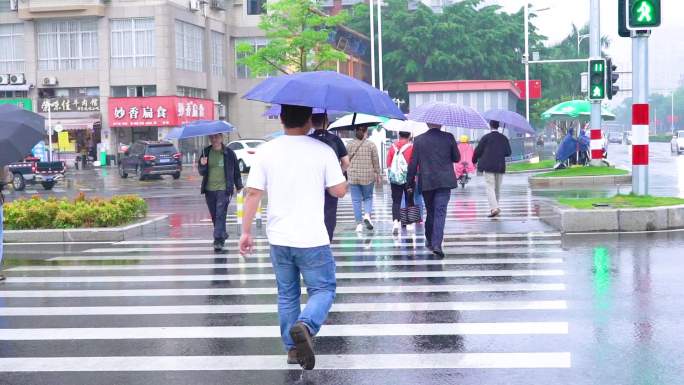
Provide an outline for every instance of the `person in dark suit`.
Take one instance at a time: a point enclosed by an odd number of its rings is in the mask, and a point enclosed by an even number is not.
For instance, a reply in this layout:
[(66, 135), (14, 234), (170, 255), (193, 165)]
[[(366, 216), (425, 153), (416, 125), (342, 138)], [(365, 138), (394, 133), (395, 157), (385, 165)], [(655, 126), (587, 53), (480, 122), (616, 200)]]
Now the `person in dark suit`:
[(499, 125), (499, 121), (490, 121), (491, 132), (485, 135), (481, 138), (473, 156), (473, 163), (477, 165), (478, 171), (483, 173), (485, 177), (487, 194), (490, 207), (490, 218), (498, 216), (501, 212), (499, 205), (500, 191), (502, 180), (506, 167), (505, 158), (510, 156), (512, 152), (508, 138), (498, 131)]
[(450, 133), (441, 131), (441, 125), (428, 124), (431, 130), (415, 138), (412, 157), (408, 172), (408, 180), (410, 190), (415, 189), (415, 179), (418, 172), (420, 172), (421, 184), (427, 212), (425, 224), (426, 247), (439, 257), (443, 258), (442, 244), (448, 203), (450, 198), (451, 189), (457, 188), (457, 180), (454, 171), (454, 163), (460, 162), (460, 156), (454, 136)]

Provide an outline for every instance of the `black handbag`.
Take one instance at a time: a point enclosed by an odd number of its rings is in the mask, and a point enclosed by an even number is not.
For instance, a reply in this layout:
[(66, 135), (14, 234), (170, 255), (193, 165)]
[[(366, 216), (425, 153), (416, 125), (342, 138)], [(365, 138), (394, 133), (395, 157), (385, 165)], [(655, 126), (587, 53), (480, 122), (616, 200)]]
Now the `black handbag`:
[(408, 192), (407, 207), (400, 209), (400, 220), (402, 225), (407, 225), (417, 223), (422, 220), (420, 208), (415, 205), (413, 192)]

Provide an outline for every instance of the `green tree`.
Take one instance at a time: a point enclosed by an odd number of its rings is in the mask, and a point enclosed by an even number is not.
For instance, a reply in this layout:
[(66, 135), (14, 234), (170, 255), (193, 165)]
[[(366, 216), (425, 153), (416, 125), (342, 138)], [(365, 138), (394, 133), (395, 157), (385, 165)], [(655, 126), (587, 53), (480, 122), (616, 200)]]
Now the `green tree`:
[(254, 74), (265, 74), (277, 71), (287, 73), (303, 72), (334, 68), (336, 61), (346, 59), (346, 55), (329, 44), (328, 40), (331, 32), (348, 20), (348, 15), (345, 11), (331, 17), (321, 11), (316, 1), (310, 0), (281, 0), (276, 2), (266, 4), (266, 12), (261, 17), (259, 28), (263, 31), (268, 41), (267, 45), (255, 51), (254, 47), (248, 43), (242, 43), (237, 46), (237, 53), (246, 55), (237, 62), (248, 67)]

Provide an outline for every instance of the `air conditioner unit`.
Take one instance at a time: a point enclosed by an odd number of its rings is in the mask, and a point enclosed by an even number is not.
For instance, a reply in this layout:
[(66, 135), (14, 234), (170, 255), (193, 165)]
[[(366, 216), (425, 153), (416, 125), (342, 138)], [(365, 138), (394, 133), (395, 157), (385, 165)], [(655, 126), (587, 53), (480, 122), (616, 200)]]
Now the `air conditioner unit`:
[(211, 0), (211, 8), (215, 10), (225, 10), (226, 8), (225, 0)]
[(55, 86), (58, 84), (58, 80), (56, 77), (52, 76), (48, 77), (45, 77), (42, 82), (43, 86)]
[(10, 0), (10, 10), (13, 11), (17, 11), (18, 9), (18, 0)]
[(199, 11), (201, 8), (201, 4), (200, 0), (190, 0), (189, 3), (189, 9), (192, 11)]
[(218, 107), (218, 112), (219, 118), (223, 118), (227, 117), (227, 109), (225, 105), (224, 104), (220, 104)]
[(10, 83), (14, 85), (22, 85), (26, 83), (25, 75), (22, 73), (18, 74), (12, 74), (10, 77)]
[(6, 85), (10, 84), (10, 75), (8, 74), (0, 74), (0, 85)]

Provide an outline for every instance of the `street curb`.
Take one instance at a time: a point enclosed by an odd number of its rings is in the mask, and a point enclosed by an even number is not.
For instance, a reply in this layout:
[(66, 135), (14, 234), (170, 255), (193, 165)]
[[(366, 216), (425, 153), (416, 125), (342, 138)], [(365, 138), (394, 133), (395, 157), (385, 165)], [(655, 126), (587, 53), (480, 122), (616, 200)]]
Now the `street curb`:
[(169, 220), (167, 215), (149, 218), (123, 227), (101, 228), (65, 229), (16, 230), (9, 230), (4, 232), (4, 243), (18, 243), (29, 242), (33, 243), (54, 242), (117, 242), (131, 239), (148, 234), (156, 234), (158, 231), (167, 229), (169, 225)]
[(519, 171), (506, 171), (506, 174), (516, 175), (517, 174), (530, 174), (537, 173), (554, 171), (554, 168), (544, 168), (542, 169), (538, 169)]
[(624, 185), (631, 185), (632, 181), (632, 174), (627, 175), (609, 176), (590, 176), (568, 177), (537, 177), (533, 176), (529, 177), (528, 182), (532, 189), (554, 188), (571, 187), (590, 187), (601, 186)]
[(554, 205), (549, 214), (540, 216), (541, 220), (564, 233), (613, 232), (637, 232), (684, 229), (684, 205), (648, 208), (613, 209), (609, 208), (601, 208), (585, 210), (576, 209), (558, 205)]

